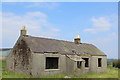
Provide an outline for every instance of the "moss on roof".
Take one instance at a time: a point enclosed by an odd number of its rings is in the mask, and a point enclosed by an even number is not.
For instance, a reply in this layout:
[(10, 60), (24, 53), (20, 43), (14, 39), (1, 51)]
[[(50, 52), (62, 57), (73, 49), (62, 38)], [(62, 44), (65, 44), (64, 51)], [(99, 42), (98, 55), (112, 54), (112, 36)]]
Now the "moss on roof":
[(105, 55), (105, 54), (96, 47), (94, 45), (85, 43), (82, 43), (78, 45), (73, 42), (60, 40), (52, 39), (37, 37), (28, 36), (24, 36), (23, 38), (24, 42), (25, 40), (26, 42), (30, 48), (33, 52), (40, 52), (38, 53), (45, 52), (58, 52), (62, 54), (76, 54), (74, 53), (81, 54), (97, 55), (95, 56), (100, 55), (106, 56)]

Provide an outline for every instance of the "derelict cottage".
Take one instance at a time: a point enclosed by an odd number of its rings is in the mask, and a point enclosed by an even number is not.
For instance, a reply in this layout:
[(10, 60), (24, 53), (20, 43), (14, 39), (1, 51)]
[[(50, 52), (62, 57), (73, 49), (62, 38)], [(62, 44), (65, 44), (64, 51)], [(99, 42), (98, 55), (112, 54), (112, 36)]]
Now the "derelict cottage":
[(27, 74), (35, 76), (56, 75), (54, 74), (63, 73), (64, 73), (80, 75), (86, 73), (95, 73), (106, 72), (107, 66), (106, 55), (96, 47), (94, 45), (86, 43), (82, 43), (80, 38), (79, 35), (77, 35), (73, 42), (61, 40), (52, 39), (39, 37), (35, 37), (28, 35), (27, 36), (27, 31), (24, 26), (24, 28), (21, 31), (20, 37), (19, 38), (7, 58), (7, 65), (8, 69), (13, 71)]

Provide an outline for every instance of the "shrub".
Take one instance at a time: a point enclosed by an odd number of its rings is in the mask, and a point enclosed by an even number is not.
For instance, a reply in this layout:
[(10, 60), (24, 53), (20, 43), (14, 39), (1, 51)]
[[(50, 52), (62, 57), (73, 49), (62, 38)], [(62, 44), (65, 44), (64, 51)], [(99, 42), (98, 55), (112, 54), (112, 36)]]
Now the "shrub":
[(113, 67), (115, 67), (120, 68), (120, 60), (115, 60), (117, 61), (113, 61)]

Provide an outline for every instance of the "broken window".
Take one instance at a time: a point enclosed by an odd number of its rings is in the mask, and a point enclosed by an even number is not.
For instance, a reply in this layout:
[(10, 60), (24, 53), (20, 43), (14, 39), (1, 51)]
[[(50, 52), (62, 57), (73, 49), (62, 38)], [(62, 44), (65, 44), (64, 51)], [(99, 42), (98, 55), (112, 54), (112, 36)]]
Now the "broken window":
[(56, 57), (46, 57), (46, 69), (58, 69), (58, 59), (60, 58)]
[(98, 67), (101, 67), (102, 65), (102, 58), (98, 58)]
[(77, 61), (77, 68), (81, 68), (82, 61), (81, 63), (81, 61)]
[(85, 60), (85, 67), (89, 67), (89, 58), (81, 58)]

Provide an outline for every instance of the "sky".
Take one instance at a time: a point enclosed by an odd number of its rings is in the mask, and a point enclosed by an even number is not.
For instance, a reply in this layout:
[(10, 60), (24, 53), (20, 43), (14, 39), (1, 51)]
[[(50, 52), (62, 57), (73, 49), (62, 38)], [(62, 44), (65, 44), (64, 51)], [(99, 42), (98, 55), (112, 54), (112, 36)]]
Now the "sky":
[(78, 34), (80, 35), (81, 41), (83, 43), (87, 43), (95, 45), (98, 48), (106, 54), (108, 58), (114, 58), (114, 59), (118, 58), (118, 25), (117, 27), (118, 21), (118, 3), (116, 2), (3, 2), (2, 5), (2, 10), (0, 13), (1, 16), (2, 14), (2, 20), (0, 20), (0, 23), (2, 23), (2, 33), (0, 33), (1, 34), (2, 34), (2, 44), (1, 48), (9, 48), (13, 47), (17, 40), (20, 34), (20, 30), (22, 29), (22, 26), (26, 26), (27, 32), (28, 35), (40, 37), (52, 38), (62, 40), (73, 41), (77, 33)]
[(0, 0), (3, 2), (119, 2), (119, 0)]

